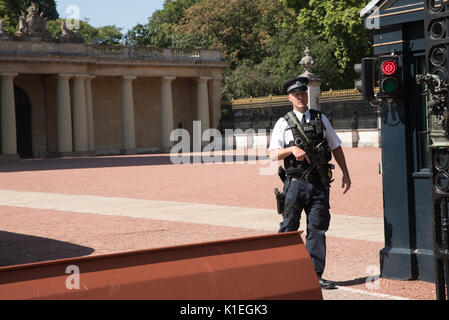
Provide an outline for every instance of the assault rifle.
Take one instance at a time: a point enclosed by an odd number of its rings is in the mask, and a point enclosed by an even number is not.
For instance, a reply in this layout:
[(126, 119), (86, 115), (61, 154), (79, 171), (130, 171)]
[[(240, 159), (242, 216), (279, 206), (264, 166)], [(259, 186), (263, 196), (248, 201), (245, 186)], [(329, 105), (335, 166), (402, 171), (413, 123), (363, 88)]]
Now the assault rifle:
[(330, 188), (330, 184), (334, 181), (332, 178), (332, 170), (336, 168), (333, 164), (329, 164), (329, 156), (331, 152), (330, 148), (325, 140), (316, 146), (314, 146), (310, 140), (305, 142), (300, 139), (296, 139), (295, 145), (303, 150), (307, 155), (310, 161), (310, 167), (306, 171), (303, 177), (305, 181), (306, 180), (311, 171), (316, 168), (319, 174), (321, 181), (328, 191)]

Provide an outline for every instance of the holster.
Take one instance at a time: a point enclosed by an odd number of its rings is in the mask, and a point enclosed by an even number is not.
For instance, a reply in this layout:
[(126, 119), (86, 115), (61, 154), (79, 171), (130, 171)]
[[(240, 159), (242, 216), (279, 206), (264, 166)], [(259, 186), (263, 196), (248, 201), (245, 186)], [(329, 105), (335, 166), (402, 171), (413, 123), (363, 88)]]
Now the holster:
[(285, 200), (286, 196), (285, 196), (291, 181), (291, 177), (288, 177), (284, 168), (281, 166), (280, 168), (279, 166), (278, 174), (281, 180), (284, 184), (283, 192), (281, 193), (277, 188), (274, 190), (276, 198), (277, 206), (277, 210), (280, 215), (283, 215), (285, 210)]
[(274, 191), (276, 196), (277, 206), (277, 208), (278, 214), (282, 215), (284, 211), (285, 203), (285, 195), (282, 193), (276, 188)]

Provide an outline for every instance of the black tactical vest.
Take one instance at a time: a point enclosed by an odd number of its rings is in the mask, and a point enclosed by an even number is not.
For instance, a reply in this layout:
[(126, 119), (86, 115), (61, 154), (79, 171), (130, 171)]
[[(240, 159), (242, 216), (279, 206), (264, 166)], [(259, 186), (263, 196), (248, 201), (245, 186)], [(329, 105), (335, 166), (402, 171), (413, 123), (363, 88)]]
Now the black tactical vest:
[[(322, 121), (322, 113), (316, 110), (310, 109), (310, 123), (300, 122), (293, 111), (283, 117), (288, 122), (288, 128), (285, 130), (292, 130), (294, 140), (286, 147), (290, 147), (295, 145), (301, 149), (305, 150), (304, 144), (306, 143), (314, 147), (320, 146), (321, 153), (320, 158), (325, 162), (330, 162), (332, 158), (331, 151), (326, 140), (324, 138), (324, 132), (325, 128)], [(297, 161), (295, 157), (292, 155), (284, 159), (284, 167), (286, 170), (288, 175), (299, 176), (308, 169), (311, 167), (307, 160), (301, 161)], [(311, 174), (316, 177), (318, 173), (315, 168)], [(297, 122), (303, 130), (304, 136), (297, 127)], [(296, 122), (291, 119), (290, 115), (294, 116)]]

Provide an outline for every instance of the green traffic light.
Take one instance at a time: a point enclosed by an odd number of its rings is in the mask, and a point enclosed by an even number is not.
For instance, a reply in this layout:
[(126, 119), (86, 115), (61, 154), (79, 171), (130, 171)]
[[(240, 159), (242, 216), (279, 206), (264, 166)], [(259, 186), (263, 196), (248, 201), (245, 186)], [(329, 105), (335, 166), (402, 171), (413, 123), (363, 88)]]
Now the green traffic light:
[(384, 80), (382, 84), (383, 91), (386, 93), (392, 93), (397, 90), (398, 86), (398, 83), (396, 79), (392, 78), (388, 78)]

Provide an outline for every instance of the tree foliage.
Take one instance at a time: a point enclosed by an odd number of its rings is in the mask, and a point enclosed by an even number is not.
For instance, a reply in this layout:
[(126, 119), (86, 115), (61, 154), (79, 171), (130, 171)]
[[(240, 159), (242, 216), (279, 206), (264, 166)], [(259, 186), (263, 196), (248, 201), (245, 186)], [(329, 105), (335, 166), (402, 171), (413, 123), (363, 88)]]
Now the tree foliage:
[(186, 10), (200, 0), (165, 0), (162, 10), (156, 10), (148, 20), (148, 24), (144, 25), (138, 24), (129, 31), (126, 36), (127, 42), (130, 44), (138, 46), (171, 47), (175, 46), (173, 40), (176, 36), (174, 28), (184, 16)]
[[(102, 45), (118, 45), (122, 44), (124, 36), (121, 32), (121, 28), (116, 27), (115, 25), (96, 28), (90, 25), (88, 19), (80, 21), (79, 28), (78, 32), (82, 35), (85, 40), (85, 43), (89, 44), (94, 43)], [(47, 28), (52, 36), (56, 38), (60, 36), (62, 32), (61, 25), (64, 21), (63, 19), (56, 19), (58, 20), (48, 21), (47, 24)]]
[(290, 0), (290, 2), (295, 3), (300, 7), (298, 17), (298, 23), (301, 27), (303, 36), (313, 35), (317, 36), (320, 40), (326, 40), (334, 46), (336, 62), (344, 74), (348, 77), (354, 77), (353, 65), (358, 62), (363, 57), (371, 54), (372, 33), (364, 29), (362, 18), (360, 16), (360, 12), (367, 3), (365, 0), (312, 0), (306, 1), (300, 0), (296, 1)]
[(226, 79), (223, 86), (223, 91), (225, 98), (229, 99), (234, 98), (260, 97), (269, 94), (278, 95), (276, 94), (281, 94), (281, 82), (279, 76), (272, 73), (262, 64), (253, 64), (250, 60), (241, 61), (234, 70), (227, 70)]
[[(174, 43), (178, 43), (187, 35), (196, 37), (200, 42), (191, 42), (191, 46), (207, 45), (211, 48), (219, 49), (223, 52), (224, 58), (233, 63), (247, 59), (256, 64), (260, 63), (266, 55), (270, 42), (277, 33), (286, 26), (295, 24), (295, 15), (293, 10), (282, 5), (279, 1), (267, 0), (230, 0), (226, 1), (216, 0), (199, 1), (186, 10), (184, 17), (175, 28), (178, 36)], [(188, 44), (185, 40), (182, 44)]]
[(5, 30), (11, 32), (11, 33), (17, 31), (19, 18), (22, 12), (26, 12), (29, 6), (34, 2), (47, 20), (54, 20), (59, 18), (58, 12), (57, 12), (55, 0), (0, 0), (0, 18), (4, 19), (5, 25)]
[(330, 41), (321, 40), (316, 36), (304, 37), (301, 32), (297, 30), (293, 33), (286, 33), (280, 34), (273, 40), (271, 45), (270, 54), (264, 59), (263, 63), (267, 70), (279, 77), (281, 83), (298, 76), (306, 71), (299, 65), (300, 59), (305, 55), (304, 50), (308, 47), (312, 53), (315, 64), (313, 68), (314, 73), (318, 74), (323, 81), (321, 88), (322, 90), (348, 88), (353, 85), (352, 78), (345, 79), (341, 69), (338, 64), (334, 55), (335, 49), (334, 45)]
[[(26, 12), (29, 7), (34, 2), (42, 13), (47, 21), (47, 28), (52, 36), (56, 38), (61, 34), (61, 25), (64, 20), (60, 19), (56, 7), (55, 0), (0, 0), (0, 17), (5, 21), (5, 30), (11, 33), (15, 33), (18, 30), (19, 18), (22, 12)], [(123, 35), (121, 32), (121, 28), (117, 28), (116, 26), (105, 26), (97, 28), (94, 27), (89, 24), (88, 19), (80, 22), (80, 27), (79, 31), (87, 43), (95, 42), (99, 44), (110, 45), (117, 45), (122, 43)]]

